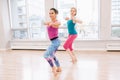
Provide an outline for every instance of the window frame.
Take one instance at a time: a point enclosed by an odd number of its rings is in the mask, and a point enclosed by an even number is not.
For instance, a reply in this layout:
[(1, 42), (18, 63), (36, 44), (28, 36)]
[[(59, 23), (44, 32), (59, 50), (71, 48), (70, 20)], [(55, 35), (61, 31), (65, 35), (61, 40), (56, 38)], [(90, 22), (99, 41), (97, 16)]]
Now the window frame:
[[(113, 12), (112, 6), (113, 8), (113, 3), (112, 5), (113, 0), (111, 0), (111, 38), (113, 40), (120, 40), (120, 37), (117, 36), (117, 37), (112, 36), (113, 35), (112, 32), (112, 28), (117, 27), (119, 27), (120, 29), (120, 23), (118, 24), (113, 24), (112, 19), (113, 14), (112, 13), (113, 13), (112, 10)], [(120, 0), (119, 0), (119, 4), (120, 2)], [(116, 6), (115, 4), (114, 6)], [(115, 0), (115, 2), (116, 2), (116, 1)], [(120, 9), (120, 6), (119, 7)], [(119, 11), (120, 11), (120, 10), (119, 9)], [(119, 15), (119, 17), (120, 17), (120, 16)]]
[[(11, 4), (11, 0), (8, 0), (9, 18), (10, 18), (10, 29), (11, 29), (10, 31), (11, 31), (11, 40), (18, 40), (19, 41), (19, 40), (22, 40), (23, 41), (23, 40), (43, 40), (41, 39), (41, 36), (39, 38), (35, 39), (34, 37), (31, 36), (33, 32), (30, 33), (30, 32), (34, 28), (35, 29), (38, 28), (38, 27), (32, 27), (30, 26), (30, 21), (29, 21), (29, 7), (30, 5), (28, 4), (28, 0), (24, 0), (25, 3), (25, 8), (26, 10), (25, 11), (26, 11), (26, 16), (25, 16), (25, 24), (27, 25), (25, 27), (15, 27), (15, 25), (13, 25), (14, 20), (13, 19), (12, 15), (14, 15), (14, 14), (19, 15), (20, 14), (12, 13), (12, 6), (11, 6), (12, 4)], [(15, 34), (14, 34), (14, 31), (17, 31), (18, 30), (19, 31), (23, 30), (23, 31), (26, 31), (27, 35), (25, 39), (16, 38), (14, 37)], [(44, 15), (45, 15), (45, 10), (44, 10)], [(45, 34), (45, 36), (48, 36)], [(44, 2), (45, 3), (45, 1), (43, 0)], [(17, 0), (15, 2), (17, 2)], [(45, 4), (44, 5), (45, 6)], [(19, 22), (19, 21), (18, 21)], [(40, 27), (39, 27), (40, 28)], [(19, 35), (18, 35), (19, 36)]]

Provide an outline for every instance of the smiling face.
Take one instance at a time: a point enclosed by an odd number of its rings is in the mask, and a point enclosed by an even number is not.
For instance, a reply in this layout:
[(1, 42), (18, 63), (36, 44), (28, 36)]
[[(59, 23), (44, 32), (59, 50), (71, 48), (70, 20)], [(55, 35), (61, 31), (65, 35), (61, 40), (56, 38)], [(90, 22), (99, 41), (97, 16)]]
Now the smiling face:
[(49, 13), (49, 17), (53, 20), (54, 19), (56, 19), (58, 12), (58, 10), (54, 8), (51, 8)]
[(76, 16), (77, 11), (76, 8), (72, 7), (74, 8), (71, 8), (71, 16)]
[(49, 15), (50, 18), (52, 19), (56, 18), (57, 14), (53, 11), (55, 10), (50, 10)]

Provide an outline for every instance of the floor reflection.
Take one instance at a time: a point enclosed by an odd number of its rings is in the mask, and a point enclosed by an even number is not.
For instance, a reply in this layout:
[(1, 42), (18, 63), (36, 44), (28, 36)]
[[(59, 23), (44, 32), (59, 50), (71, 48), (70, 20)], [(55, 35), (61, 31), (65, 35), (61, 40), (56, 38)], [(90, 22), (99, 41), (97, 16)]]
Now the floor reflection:
[(113, 52), (114, 53), (102, 52), (103, 51), (99, 52), (95, 51), (96, 52), (81, 52), (76, 54), (78, 59), (78, 61), (76, 64), (72, 64), (70, 57), (69, 58), (68, 54), (65, 54), (65, 51), (59, 51), (57, 56), (60, 61), (62, 70), (62, 72), (58, 73), (57, 76), (54, 76), (49, 65), (45, 59), (43, 57), (43, 51), (12, 51), (8, 52), (3, 52), (5, 53), (0, 52), (0, 80), (120, 80), (120, 75), (119, 77), (120, 71), (120, 54)]

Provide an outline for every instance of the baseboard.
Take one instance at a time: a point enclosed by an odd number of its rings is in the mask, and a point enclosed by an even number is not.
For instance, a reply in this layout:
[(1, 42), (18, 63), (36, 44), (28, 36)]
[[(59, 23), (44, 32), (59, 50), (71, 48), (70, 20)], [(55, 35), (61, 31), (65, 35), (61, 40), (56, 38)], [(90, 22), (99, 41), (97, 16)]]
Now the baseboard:
[(120, 52), (120, 50), (107, 50), (107, 52)]
[(9, 49), (7, 49), (0, 49), (0, 51), (5, 51)]

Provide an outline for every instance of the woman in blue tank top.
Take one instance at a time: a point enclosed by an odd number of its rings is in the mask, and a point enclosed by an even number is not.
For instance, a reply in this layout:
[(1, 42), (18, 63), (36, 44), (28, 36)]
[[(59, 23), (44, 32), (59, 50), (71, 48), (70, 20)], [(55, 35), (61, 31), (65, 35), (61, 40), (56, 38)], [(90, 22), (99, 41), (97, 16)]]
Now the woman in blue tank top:
[(71, 55), (72, 61), (73, 63), (77, 62), (76, 56), (75, 55), (73, 51), (72, 45), (77, 36), (77, 32), (75, 27), (76, 23), (83, 23), (79, 20), (75, 18), (77, 17), (75, 17), (77, 13), (77, 9), (74, 7), (72, 7), (71, 10), (71, 16), (69, 19), (68, 17), (64, 19), (68, 20), (67, 21), (67, 26), (69, 35), (63, 46), (65, 50), (69, 51), (70, 57)]

